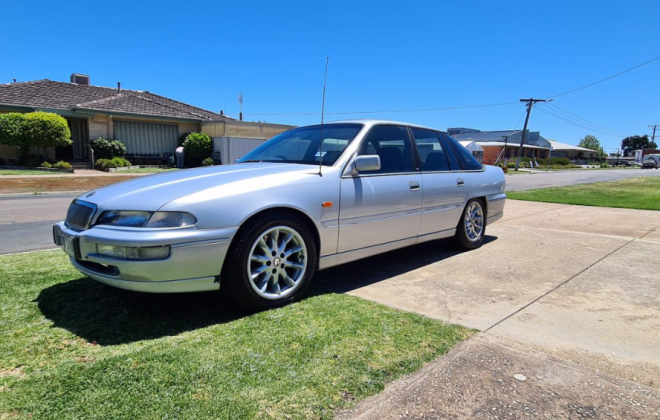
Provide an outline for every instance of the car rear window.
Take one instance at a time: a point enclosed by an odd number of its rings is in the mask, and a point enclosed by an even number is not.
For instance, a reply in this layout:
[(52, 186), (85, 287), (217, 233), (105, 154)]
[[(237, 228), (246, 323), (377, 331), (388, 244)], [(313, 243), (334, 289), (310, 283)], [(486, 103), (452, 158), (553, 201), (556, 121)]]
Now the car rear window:
[(445, 139), (450, 145), (453, 150), (460, 165), (463, 170), (479, 170), (483, 169), (482, 164), (473, 156), (471, 152), (464, 147), (456, 140), (452, 137), (448, 135), (443, 135)]

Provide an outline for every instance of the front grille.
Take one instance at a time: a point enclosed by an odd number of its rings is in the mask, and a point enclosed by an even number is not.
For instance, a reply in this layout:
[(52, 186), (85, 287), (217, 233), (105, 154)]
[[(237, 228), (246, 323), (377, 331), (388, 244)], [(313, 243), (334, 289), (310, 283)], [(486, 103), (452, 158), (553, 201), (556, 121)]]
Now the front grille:
[(95, 205), (88, 203), (75, 200), (70, 206), (67, 212), (65, 223), (69, 226), (81, 229), (85, 229), (88, 227), (92, 217), (96, 209)]

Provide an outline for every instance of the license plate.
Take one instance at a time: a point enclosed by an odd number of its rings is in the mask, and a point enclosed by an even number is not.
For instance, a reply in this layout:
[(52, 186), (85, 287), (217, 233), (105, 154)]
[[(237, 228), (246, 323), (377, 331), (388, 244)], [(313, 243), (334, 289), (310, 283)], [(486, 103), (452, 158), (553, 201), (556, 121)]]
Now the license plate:
[(67, 233), (61, 232), (61, 244), (63, 251), (72, 257), (76, 258), (75, 245), (75, 241), (76, 237), (72, 236), (65, 234)]

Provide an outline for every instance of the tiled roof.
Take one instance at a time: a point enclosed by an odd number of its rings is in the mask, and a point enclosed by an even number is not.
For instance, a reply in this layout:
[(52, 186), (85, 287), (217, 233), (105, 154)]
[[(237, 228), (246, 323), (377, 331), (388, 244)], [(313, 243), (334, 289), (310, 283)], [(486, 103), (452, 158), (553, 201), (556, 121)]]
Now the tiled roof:
[(38, 108), (48, 108), (66, 110), (93, 110), (151, 116), (206, 120), (227, 118), (216, 113), (144, 91), (127, 90), (103, 87), (52, 81), (47, 79), (41, 80), (0, 85), (0, 105), (19, 106)]

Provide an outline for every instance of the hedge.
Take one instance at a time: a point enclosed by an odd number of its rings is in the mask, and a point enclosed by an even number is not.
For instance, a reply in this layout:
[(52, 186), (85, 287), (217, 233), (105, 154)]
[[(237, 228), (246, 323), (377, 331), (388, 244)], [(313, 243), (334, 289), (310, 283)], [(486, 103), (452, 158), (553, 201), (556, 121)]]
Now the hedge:
[[(26, 164), (31, 147), (55, 147), (60, 146), (64, 147), (72, 144), (70, 131), (67, 123), (65, 119), (59, 115), (53, 113), (41, 112), (33, 112), (24, 114), (18, 113), (14, 113), (0, 114), (0, 144), (10, 145), (16, 147), (18, 152), (19, 162)], [(40, 161), (34, 166), (39, 166)]]
[(184, 152), (184, 156), (188, 166), (200, 166), (204, 159), (211, 157), (212, 149), (211, 139), (206, 133), (190, 133), (183, 144)]
[(125, 145), (119, 140), (110, 140), (100, 137), (99, 138), (90, 142), (90, 146), (94, 151), (94, 157), (97, 159), (112, 159), (116, 157), (124, 157), (127, 152)]

